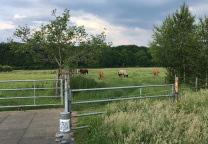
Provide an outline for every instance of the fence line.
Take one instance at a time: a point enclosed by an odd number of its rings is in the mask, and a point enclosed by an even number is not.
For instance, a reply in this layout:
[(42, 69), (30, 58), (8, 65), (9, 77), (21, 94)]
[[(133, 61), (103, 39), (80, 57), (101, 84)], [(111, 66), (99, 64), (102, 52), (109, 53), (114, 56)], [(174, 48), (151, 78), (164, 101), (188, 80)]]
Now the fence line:
[[(29, 96), (15, 97), (0, 97), (0, 100), (4, 100), (21, 99), (34, 99), (33, 102), (33, 104), (27, 105), (20, 105), (0, 106), (0, 108), (10, 108), (21, 107), (25, 107), (48, 106), (63, 105), (63, 80), (61, 79), (57, 80), (14, 80), (4, 81), (0, 81), (0, 83), (6, 83), (25, 82), (33, 82), (33, 88), (20, 88), (4, 89), (0, 89), (0, 92), (5, 91), (33, 91), (33, 96)], [(52, 87), (53, 88), (37, 88), (36, 85), (37, 82), (48, 82), (51, 81), (59, 81), (61, 82), (61, 86), (56, 88)], [(43, 98), (59, 98), (57, 97), (61, 98), (61, 102), (57, 104), (37, 104), (36, 99)], [(44, 96), (46, 95), (41, 96), (37, 96), (36, 93), (37, 90), (55, 90), (58, 89), (61, 91), (60, 95), (50, 96)]]
[[(174, 86), (173, 84), (161, 85), (156, 85), (140, 86), (136, 86), (118, 87), (98, 88), (82, 89), (69, 89), (67, 82), (67, 79), (65, 79), (65, 112), (70, 114), (70, 126), (71, 130), (73, 130), (86, 128), (89, 126), (84, 126), (71, 128), (72, 124), (72, 122), (71, 118), (74, 117), (79, 117), (86, 116), (103, 114), (104, 112), (89, 113), (72, 115), (72, 110), (71, 106), (73, 105), (82, 104), (94, 103), (105, 102), (119, 101), (124, 100), (131, 100), (140, 99), (140, 103), (142, 103), (142, 99), (151, 98), (167, 97), (171, 98), (172, 96), (172, 103), (174, 100), (175, 95), (174, 92)], [(124, 89), (131, 89), (133, 88), (139, 88), (140, 90), (137, 97), (132, 97), (120, 98), (108, 99), (96, 100), (88, 101), (72, 102), (71, 98), (73, 93), (77, 92), (90, 91), (96, 91), (107, 90)], [(166, 95), (148, 96), (143, 96), (142, 93), (142, 89), (146, 88), (150, 88), (151, 87), (171, 87), (171, 93), (170, 93)]]

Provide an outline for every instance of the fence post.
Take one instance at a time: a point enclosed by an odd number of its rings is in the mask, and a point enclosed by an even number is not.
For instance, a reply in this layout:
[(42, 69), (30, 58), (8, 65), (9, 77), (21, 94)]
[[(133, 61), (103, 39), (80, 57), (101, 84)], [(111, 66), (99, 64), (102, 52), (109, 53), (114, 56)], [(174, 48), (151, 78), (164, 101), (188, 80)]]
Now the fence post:
[(69, 90), (67, 80), (65, 75), (65, 112), (69, 112), (69, 99), (68, 94)]
[(35, 80), (34, 82), (34, 105), (36, 105), (36, 93), (35, 89), (36, 85), (35, 84)]
[(61, 79), (61, 105), (63, 105), (63, 79)]
[(65, 74), (65, 75), (67, 79), (68, 86), (70, 89), (70, 74), (69, 70), (64, 69), (66, 70), (64, 70)]
[(69, 114), (70, 124), (70, 128), (72, 125), (72, 121), (71, 120), (72, 116), (70, 115), (72, 115), (71, 104), (71, 96), (72, 94), (70, 89), (69, 91), (68, 79), (67, 81), (67, 76), (65, 76), (65, 112), (68, 112)]
[(60, 132), (56, 133), (55, 138), (56, 136), (56, 142), (60, 142), (62, 144), (70, 144), (74, 142), (74, 137), (72, 132), (71, 131), (71, 123), (72, 125), (71, 118), (71, 89), (70, 91), (68, 85), (67, 81), (67, 77), (65, 75), (65, 112), (61, 112), (60, 115)]
[(140, 106), (142, 103), (142, 88), (140, 88)]
[(196, 77), (196, 93), (198, 89), (198, 77)]
[(174, 101), (174, 84), (172, 84), (172, 104)]
[(178, 102), (178, 77), (175, 77), (175, 98), (177, 104)]
[(69, 103), (68, 107), (68, 111), (70, 114), (70, 127), (72, 127), (72, 115), (71, 102), (71, 98), (72, 94), (71, 90), (69, 90), (68, 97), (68, 105)]

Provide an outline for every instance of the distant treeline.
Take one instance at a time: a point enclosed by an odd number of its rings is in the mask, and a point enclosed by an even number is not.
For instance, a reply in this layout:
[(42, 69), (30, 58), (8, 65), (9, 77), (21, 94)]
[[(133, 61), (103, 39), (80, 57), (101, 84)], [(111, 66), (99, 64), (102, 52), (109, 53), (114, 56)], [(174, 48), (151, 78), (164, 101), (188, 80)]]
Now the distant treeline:
[[(87, 63), (83, 61), (79, 61), (78, 63), (78, 67), (96, 68), (103, 67), (101, 68), (114, 67), (147, 67), (154, 66), (154, 65), (151, 61), (152, 58), (149, 52), (148, 53), (148, 48), (143, 46), (139, 47), (135, 45), (121, 45), (123, 46), (112, 47), (102, 52), (98, 58), (96, 63), (91, 62)], [(58, 67), (59, 66), (55, 63), (51, 62), (47, 62), (41, 61), (43, 62), (38, 62), (34, 61), (34, 60), (30, 53), (27, 52), (15, 51), (11, 49), (8, 43), (0, 43), (0, 65), (4, 66), (5, 65), (10, 66), (14, 69), (57, 69)]]
[(139, 47), (135, 45), (123, 45), (121, 46), (113, 47), (103, 52), (101, 57), (100, 58), (100, 66), (103, 67), (136, 67), (134, 66), (143, 67), (148, 67), (153, 65), (151, 62), (152, 57), (148, 51), (148, 48), (143, 46)]

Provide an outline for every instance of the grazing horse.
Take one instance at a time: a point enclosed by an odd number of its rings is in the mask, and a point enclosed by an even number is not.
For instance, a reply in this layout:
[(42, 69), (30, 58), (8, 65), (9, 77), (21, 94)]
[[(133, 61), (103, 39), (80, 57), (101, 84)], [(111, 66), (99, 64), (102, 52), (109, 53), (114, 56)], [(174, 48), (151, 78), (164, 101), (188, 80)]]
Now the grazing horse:
[(120, 76), (124, 75), (124, 77), (128, 77), (128, 72), (127, 74), (126, 70), (120, 70), (118, 73), (119, 77)]
[(153, 72), (154, 76), (158, 76), (158, 70), (156, 68)]
[(99, 73), (100, 78), (103, 78), (104, 76), (103, 72), (101, 70)]
[(82, 74), (88, 74), (88, 70), (86, 69), (81, 69), (77, 71), (80, 72)]

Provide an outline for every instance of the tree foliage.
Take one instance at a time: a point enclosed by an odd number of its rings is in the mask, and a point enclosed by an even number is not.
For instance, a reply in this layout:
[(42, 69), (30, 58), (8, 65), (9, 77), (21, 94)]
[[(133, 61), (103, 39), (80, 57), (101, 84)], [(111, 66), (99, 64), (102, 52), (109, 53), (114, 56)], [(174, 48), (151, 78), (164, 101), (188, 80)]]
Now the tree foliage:
[(198, 69), (199, 73), (200, 74), (204, 77), (208, 78), (208, 18), (205, 14), (204, 18), (200, 17), (198, 27), (198, 31), (197, 29), (198, 35), (198, 37), (199, 41), (198, 39), (200, 49), (199, 54), (200, 52), (200, 59), (198, 59), (198, 61), (200, 68)]
[(149, 52), (147, 47), (145, 47), (141, 46), (141, 47), (134, 45), (120, 45), (122, 46), (112, 47), (103, 52), (101, 57), (100, 58), (100, 66), (103, 67), (133, 67), (137, 66), (142, 67), (146, 67), (153, 66), (151, 62), (152, 57), (151, 56)]
[(52, 15), (56, 19), (51, 21), (47, 24), (42, 24), (39, 29), (35, 29), (31, 30), (27, 25), (21, 26), (15, 30), (14, 35), (16, 38), (20, 39), (22, 43), (15, 43), (12, 38), (10, 42), (13, 49), (24, 52), (29, 52), (33, 56), (34, 60), (39, 61), (56, 62), (59, 68), (59, 72), (65, 66), (76, 67), (78, 61), (82, 59), (85, 54), (91, 54), (95, 52), (99, 51), (95, 45), (99, 44), (104, 48), (108, 46), (108, 43), (105, 42), (105, 38), (104, 32), (96, 36), (92, 36), (89, 38), (83, 26), (69, 26), (70, 17), (69, 10), (65, 9), (65, 10), (61, 17), (56, 15), (56, 9), (52, 11)]
[(196, 59), (200, 58), (199, 57), (199, 50), (200, 52), (199, 44), (197, 40), (197, 26), (195, 23), (195, 16), (194, 16), (190, 13), (189, 8), (184, 2), (180, 9), (180, 11), (178, 10), (174, 13), (172, 15), (168, 15), (168, 16), (163, 22), (162, 26), (160, 27), (154, 27), (153, 41), (150, 44), (150, 52), (152, 56), (154, 61), (158, 63), (167, 69), (169, 78), (173, 80), (175, 75), (179, 76), (184, 82), (189, 81), (190, 78), (197, 75), (198, 63), (196, 63)]
[[(113, 47), (103, 48), (105, 47), (98, 45), (94, 45), (99, 48), (99, 51), (96, 51), (96, 55), (94, 54), (92, 49), (90, 49), (84, 53), (78, 58), (73, 61), (67, 65), (70, 68), (95, 68), (122, 67), (133, 67), (137, 66), (142, 67), (157, 66), (153, 64), (152, 64), (151, 60), (152, 58), (149, 52), (148, 53), (149, 48), (141, 46), (141, 47), (134, 45), (124, 45)], [(0, 65), (7, 65), (11, 66), (15, 69), (56, 69), (57, 65), (55, 61), (43, 61), (39, 62), (35, 61), (34, 60), (32, 56), (29, 52), (15, 51), (11, 48), (9, 43), (0, 43)], [(126, 52), (128, 56), (127, 59), (124, 59), (122, 52)], [(75, 50), (79, 49), (83, 49), (79, 47), (81, 46), (76, 46)]]

